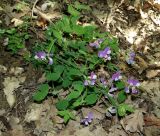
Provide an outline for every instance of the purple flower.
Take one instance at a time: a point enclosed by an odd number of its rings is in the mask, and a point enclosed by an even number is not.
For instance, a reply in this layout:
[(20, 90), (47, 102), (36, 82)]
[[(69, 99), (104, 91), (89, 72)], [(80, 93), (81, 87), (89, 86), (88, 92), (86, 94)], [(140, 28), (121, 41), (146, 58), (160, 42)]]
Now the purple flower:
[(53, 63), (53, 59), (50, 57), (48, 57), (49, 61), (49, 65), (52, 65)]
[(138, 94), (139, 92), (135, 87), (129, 88), (131, 87), (126, 87), (125, 90), (126, 93)]
[(84, 83), (85, 86), (87, 86), (91, 83), (90, 82), (89, 80), (85, 80)]
[(130, 93), (129, 87), (125, 87), (125, 91), (126, 93)]
[(46, 59), (47, 54), (43, 51), (39, 51), (39, 53), (38, 51), (34, 57), (35, 59), (44, 60)]
[(91, 80), (90, 83), (90, 85), (93, 85), (91, 86), (95, 85), (96, 80)]
[(135, 89), (132, 89), (131, 92), (133, 94), (138, 94), (139, 91)]
[(88, 79), (84, 81), (84, 84), (85, 86), (92, 85), (92, 86), (95, 85), (97, 77), (97, 75), (93, 72), (92, 71), (89, 77), (88, 75)]
[(43, 60), (47, 60), (48, 58), (48, 64), (51, 65), (53, 64), (53, 59), (51, 57), (54, 55), (52, 54), (47, 54), (43, 51), (39, 51), (39, 53), (38, 51), (34, 57), (35, 59), (43, 61)]
[(134, 52), (130, 52), (126, 60), (128, 64), (134, 64), (135, 63), (134, 59), (135, 57), (135, 53)]
[(89, 112), (87, 116), (83, 119), (82, 118), (81, 123), (87, 126), (92, 122), (93, 118), (93, 113), (91, 112)]
[(92, 43), (89, 43), (89, 46), (99, 48), (101, 43), (103, 42), (103, 39), (98, 39)]
[(117, 88), (112, 86), (110, 90), (109, 89), (109, 93), (111, 93), (117, 90)]
[(92, 80), (96, 80), (97, 79), (97, 75), (93, 72), (91, 72), (91, 74), (89, 78)]
[(111, 55), (110, 57), (111, 51), (109, 47), (106, 47), (105, 49), (98, 52), (98, 57), (100, 58), (104, 58), (106, 60), (111, 60)]
[(117, 72), (112, 75), (112, 79), (113, 81), (117, 81), (121, 79), (122, 79), (121, 73), (119, 71)]
[(107, 83), (104, 77), (102, 77), (101, 76), (100, 81), (106, 88), (107, 84)]
[(140, 84), (138, 80), (134, 79), (128, 79), (128, 81), (127, 81), (130, 86), (136, 86), (136, 87), (140, 86)]

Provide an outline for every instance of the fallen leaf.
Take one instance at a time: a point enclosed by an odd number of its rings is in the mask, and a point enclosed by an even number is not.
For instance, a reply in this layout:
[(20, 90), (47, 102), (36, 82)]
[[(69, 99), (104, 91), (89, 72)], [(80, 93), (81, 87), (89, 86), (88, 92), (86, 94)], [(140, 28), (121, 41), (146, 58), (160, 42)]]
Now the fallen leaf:
[(144, 116), (145, 127), (146, 126), (156, 126), (160, 128), (160, 119), (156, 117), (153, 115), (147, 115), (149, 116)]
[(142, 110), (137, 110), (132, 114), (130, 115), (125, 117), (125, 118), (120, 121), (121, 124), (126, 131), (127, 132), (132, 132), (130, 133), (137, 132), (142, 132), (143, 130), (144, 122), (143, 118), (143, 114)]
[(12, 67), (9, 72), (10, 74), (14, 74), (16, 76), (22, 74), (24, 71), (25, 70), (21, 67)]
[(149, 79), (157, 76), (160, 72), (160, 70), (148, 70), (146, 74), (146, 77)]
[(6, 73), (7, 72), (7, 68), (5, 66), (1, 65), (0, 66), (0, 73)]
[(35, 9), (34, 7), (33, 12), (38, 15), (42, 18), (49, 22), (53, 22), (51, 21), (56, 18), (61, 18), (60, 12), (59, 14), (58, 12), (52, 13), (44, 13), (39, 10), (36, 8)]
[(41, 10), (44, 11), (49, 7), (50, 7), (54, 10), (55, 7), (56, 9), (57, 3), (55, 2), (47, 1), (41, 5)]
[(15, 27), (19, 26), (23, 24), (23, 20), (18, 19), (14, 18), (11, 20), (11, 23), (15, 23), (14, 24)]
[(20, 85), (21, 82), (22, 84), (25, 80), (25, 77), (16, 77), (18, 78), (14, 77), (9, 77), (5, 78), (3, 83), (4, 87), (3, 92), (4, 90), (4, 93), (6, 96), (7, 101), (10, 107), (14, 107), (13, 106), (16, 100), (14, 93), (14, 90), (18, 88)]
[(141, 86), (142, 91), (147, 92), (148, 97), (150, 97), (153, 103), (159, 107), (160, 107), (160, 81), (154, 80), (156, 81), (146, 81), (142, 82), (140, 88)]
[(129, 136), (127, 134), (120, 125), (116, 125), (112, 126), (109, 130), (110, 131), (108, 135), (106, 136)]
[(141, 70), (145, 70), (148, 66), (148, 64), (142, 57), (138, 56), (136, 56), (135, 59), (136, 59), (136, 63), (140, 66)]

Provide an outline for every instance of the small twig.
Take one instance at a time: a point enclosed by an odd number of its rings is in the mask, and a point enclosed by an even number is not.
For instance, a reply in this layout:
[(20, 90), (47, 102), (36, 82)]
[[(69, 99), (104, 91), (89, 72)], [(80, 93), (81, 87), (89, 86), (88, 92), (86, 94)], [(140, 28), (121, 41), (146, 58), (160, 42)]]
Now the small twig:
[(32, 8), (32, 18), (34, 17), (33, 13), (34, 15), (34, 10), (36, 6), (36, 4), (37, 4), (39, 0), (35, 0), (35, 1)]

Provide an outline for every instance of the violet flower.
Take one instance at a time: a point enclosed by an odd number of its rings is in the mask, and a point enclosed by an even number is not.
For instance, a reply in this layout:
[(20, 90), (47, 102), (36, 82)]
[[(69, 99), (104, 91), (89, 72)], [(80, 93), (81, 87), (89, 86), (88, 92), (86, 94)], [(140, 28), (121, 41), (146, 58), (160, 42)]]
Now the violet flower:
[(114, 88), (112, 84), (111, 90), (110, 88), (109, 93), (111, 93), (117, 90), (117, 88), (115, 86)]
[(87, 86), (91, 83), (90, 82), (89, 80), (85, 80), (84, 83), (85, 86)]
[(102, 39), (98, 39), (92, 43), (89, 43), (89, 46), (99, 48), (101, 43), (105, 40)]
[(136, 89), (139, 85), (140, 87), (140, 84), (138, 80), (134, 79), (128, 79), (128, 81), (127, 81), (129, 85), (128, 87), (125, 87), (125, 92), (127, 93), (138, 94), (139, 91)]
[(97, 75), (93, 72), (90, 73), (92, 74), (88, 77), (92, 80), (96, 80), (97, 79)]
[(130, 64), (134, 64), (135, 63), (134, 58), (135, 60), (135, 53), (134, 52), (130, 52), (126, 60), (127, 63)]
[(48, 64), (51, 65), (53, 64), (53, 59), (51, 57), (54, 55), (52, 54), (47, 54), (43, 51), (40, 51), (36, 53), (34, 57), (35, 59), (43, 61), (48, 59)]
[(44, 51), (39, 51), (39, 53), (38, 51), (34, 57), (36, 59), (41, 60), (45, 60), (47, 55)]
[(132, 88), (131, 93), (134, 94), (138, 94), (140, 92), (136, 89)]
[(89, 112), (87, 116), (83, 119), (82, 118), (81, 123), (87, 126), (92, 122), (93, 118), (93, 113), (91, 112)]
[(95, 85), (97, 77), (97, 75), (93, 72), (92, 71), (89, 77), (88, 75), (88, 79), (85, 80), (84, 83), (85, 86), (92, 85), (92, 86)]
[(100, 58), (104, 58), (106, 60), (111, 60), (111, 55), (110, 57), (111, 51), (109, 47), (106, 47), (105, 49), (98, 52), (98, 57)]
[(112, 75), (112, 79), (113, 81), (117, 81), (121, 79), (122, 79), (122, 77), (120, 71), (117, 72)]
[(130, 93), (130, 91), (129, 87), (125, 87), (125, 89), (124, 89), (126, 93)]
[(104, 77), (102, 77), (101, 76), (100, 81), (104, 87), (107, 87), (107, 83)]
[(130, 86), (136, 86), (136, 87), (140, 86), (140, 84), (138, 80), (134, 79), (130, 79), (127, 81)]

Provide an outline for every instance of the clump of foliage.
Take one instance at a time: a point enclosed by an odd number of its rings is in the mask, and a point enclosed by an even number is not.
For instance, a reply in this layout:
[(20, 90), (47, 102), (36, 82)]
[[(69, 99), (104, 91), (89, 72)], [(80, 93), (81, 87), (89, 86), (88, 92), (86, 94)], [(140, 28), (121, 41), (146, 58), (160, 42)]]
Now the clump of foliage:
[[(34, 53), (31, 58), (31, 62), (37, 66), (43, 68), (44, 70), (47, 81), (39, 86), (39, 88), (32, 97), (36, 102), (40, 102), (45, 99), (48, 95), (52, 95), (58, 97), (58, 101), (56, 105), (58, 111), (58, 115), (64, 118), (64, 122), (67, 123), (71, 119), (75, 119), (75, 116), (72, 111), (79, 108), (83, 106), (92, 106), (103, 97), (107, 101), (109, 101), (112, 106), (108, 108), (106, 113), (108, 117), (116, 113), (119, 116), (125, 116), (129, 112), (133, 112), (134, 110), (131, 106), (125, 103), (126, 98), (130, 94), (137, 94), (138, 92), (137, 87), (139, 86), (139, 82), (132, 78), (127, 81), (124, 80), (121, 73), (116, 65), (115, 65), (119, 51), (118, 42), (116, 38), (115, 38), (107, 32), (102, 33), (96, 25), (90, 24), (88, 25), (81, 23), (81, 14), (82, 11), (89, 12), (91, 8), (78, 2), (76, 2), (72, 5), (73, 4), (68, 5), (68, 10), (69, 15), (64, 15), (62, 19), (51, 25), (47, 28), (46, 35), (46, 41), (42, 43), (38, 43), (33, 49)], [(7, 48), (13, 53), (17, 53), (20, 49), (24, 48), (24, 41), (30, 37), (26, 32), (21, 32), (14, 28), (11, 29), (5, 30), (0, 29), (0, 36), (8, 38)], [(128, 59), (127, 57), (126, 60), (128, 64), (134, 64), (134, 53), (128, 55)], [(81, 123), (85, 124), (89, 124), (92, 120), (93, 116), (89, 114)], [(59, 93), (67, 91), (66, 97), (62, 97)], [(105, 74), (105, 70), (110, 74), (109, 76)], [(103, 68), (103, 72), (102, 73), (101, 68)], [(27, 27), (24, 28), (27, 30)]]
[(25, 41), (29, 39), (30, 35), (26, 32), (27, 30), (26, 26), (24, 27), (23, 25), (22, 27), (16, 28), (4, 29), (0, 29), (0, 38), (3, 37), (4, 39), (4, 45), (8, 47), (6, 48), (10, 51), (11, 51), (12, 54), (16, 54), (19, 50), (25, 48)]
[[(69, 16), (65, 15), (59, 21), (54, 24), (50, 25), (46, 33), (47, 42), (41, 45), (36, 47), (36, 51), (34, 63), (36, 63), (41, 64), (44, 68), (47, 82), (41, 85), (38, 91), (34, 94), (33, 99), (39, 102), (46, 98), (47, 95), (50, 94), (57, 96), (59, 100), (56, 106), (59, 111), (58, 114), (64, 118), (64, 122), (67, 123), (71, 119), (76, 119), (71, 111), (80, 107), (85, 106), (91, 106), (93, 105), (104, 96), (115, 108), (119, 116), (125, 116), (127, 112), (133, 112), (133, 108), (127, 104), (124, 103), (130, 91), (126, 92), (125, 89), (125, 82), (120, 78), (121, 74), (116, 66), (113, 62), (115, 62), (117, 55), (119, 51), (118, 43), (117, 39), (113, 37), (107, 32), (103, 33), (100, 32), (97, 26), (93, 25), (84, 25), (79, 22), (79, 20), (81, 17), (81, 10), (90, 10), (89, 7), (76, 2), (75, 5), (69, 5), (68, 10)], [(105, 75), (100, 76), (96, 74), (102, 65), (105, 70), (109, 71), (112, 75), (112, 79), (106, 79)], [(69, 92), (65, 98), (60, 97), (58, 94), (62, 91), (67, 91)], [(110, 110), (111, 112), (114, 110)]]

